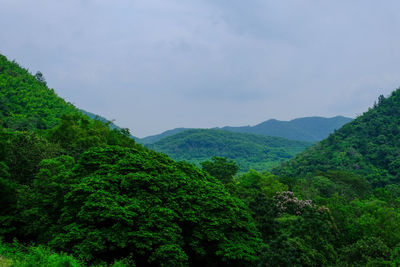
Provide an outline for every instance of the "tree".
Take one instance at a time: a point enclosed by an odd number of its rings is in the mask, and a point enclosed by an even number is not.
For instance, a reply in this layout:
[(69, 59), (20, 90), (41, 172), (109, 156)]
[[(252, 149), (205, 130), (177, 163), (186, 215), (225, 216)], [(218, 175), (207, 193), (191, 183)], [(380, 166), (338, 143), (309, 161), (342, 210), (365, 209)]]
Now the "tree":
[(212, 159), (208, 161), (201, 162), (202, 169), (209, 174), (214, 177), (221, 181), (223, 184), (227, 184), (233, 181), (233, 177), (237, 172), (239, 168), (237, 164), (232, 160), (228, 160), (227, 158), (221, 157), (212, 157)]
[(184, 162), (176, 163), (166, 156), (155, 152), (137, 148), (128, 149), (115, 146), (106, 146), (102, 148), (93, 148), (83, 154), (73, 170), (74, 183), (69, 187), (54, 187), (53, 182), (62, 179), (66, 175), (50, 171), (55, 165), (59, 170), (58, 159), (44, 162), (39, 176), (47, 180), (40, 183), (38, 189), (44, 194), (50, 191), (51, 195), (58, 196), (59, 189), (68, 189), (64, 198), (61, 217), (55, 223), (59, 224), (48, 243), (56, 248), (71, 253), (88, 262), (99, 260), (107, 262), (132, 256), (137, 265), (172, 266), (248, 266), (256, 261), (263, 245), (255, 225), (245, 204), (237, 198), (232, 197), (216, 179), (207, 175), (192, 165)]
[(47, 83), (45, 79), (43, 74), (39, 71), (37, 71), (35, 75), (36, 80), (41, 83), (45, 85), (47, 85)]

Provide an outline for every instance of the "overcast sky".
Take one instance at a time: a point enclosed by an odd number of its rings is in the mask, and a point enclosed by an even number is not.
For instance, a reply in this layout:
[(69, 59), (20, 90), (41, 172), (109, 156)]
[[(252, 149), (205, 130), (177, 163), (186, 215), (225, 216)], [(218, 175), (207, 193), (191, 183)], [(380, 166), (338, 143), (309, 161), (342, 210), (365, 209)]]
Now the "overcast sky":
[(400, 86), (400, 1), (344, 0), (327, 1), (307, 0), (280, 1), (254, 0), (90, 0), (0, 0), (0, 53), (28, 68), (33, 73), (39, 70), (43, 73), (49, 85), (61, 96), (78, 107), (116, 121), (118, 126), (130, 128), (132, 134), (141, 137), (177, 127), (203, 127), (251, 125), (273, 118), (284, 120), (307, 116), (328, 116), (342, 115), (354, 117), (366, 111), (381, 93), (386, 95)]

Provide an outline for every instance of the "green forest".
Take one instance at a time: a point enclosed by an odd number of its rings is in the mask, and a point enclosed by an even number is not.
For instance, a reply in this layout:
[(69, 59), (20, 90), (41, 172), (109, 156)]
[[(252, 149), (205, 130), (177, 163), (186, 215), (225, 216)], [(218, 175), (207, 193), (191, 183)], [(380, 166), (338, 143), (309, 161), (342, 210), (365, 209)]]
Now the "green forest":
[(147, 145), (151, 149), (156, 151), (165, 153), (175, 160), (184, 160), (199, 165), (202, 161), (209, 160), (212, 156), (225, 157), (234, 160), (239, 166), (240, 172), (245, 172), (251, 169), (262, 171), (269, 171), (283, 161), (288, 159), (303, 151), (313, 144), (309, 142), (288, 140), (280, 137), (265, 136), (245, 133), (239, 133), (216, 129), (189, 129), (180, 133), (164, 138), (157, 142)]
[[(297, 142), (297, 147), (287, 152), (288, 140), (240, 133), (229, 133), (219, 130), (191, 130), (180, 133), (184, 141), (177, 147), (193, 158), (197, 165), (184, 161), (175, 161), (165, 154), (153, 150), (168, 149), (167, 142), (179, 142), (170, 137), (150, 148), (137, 143), (128, 130), (114, 127), (106, 120), (94, 119), (56, 95), (53, 89), (48, 88), (43, 73), (33, 74), (0, 54), (0, 266), (260, 266), (400, 266), (400, 260), (400, 127), (400, 88), (387, 97), (380, 96), (375, 104), (365, 113), (313, 146), (309, 143)], [(268, 172), (259, 169), (266, 161), (259, 161), (254, 165), (247, 163), (266, 155), (275, 159), (275, 163), (289, 159)], [(200, 135), (203, 141), (214, 148), (215, 153), (205, 155), (190, 140), (190, 135)], [(239, 134), (241, 139), (233, 149), (225, 149), (224, 143), (234, 142), (228, 137)]]

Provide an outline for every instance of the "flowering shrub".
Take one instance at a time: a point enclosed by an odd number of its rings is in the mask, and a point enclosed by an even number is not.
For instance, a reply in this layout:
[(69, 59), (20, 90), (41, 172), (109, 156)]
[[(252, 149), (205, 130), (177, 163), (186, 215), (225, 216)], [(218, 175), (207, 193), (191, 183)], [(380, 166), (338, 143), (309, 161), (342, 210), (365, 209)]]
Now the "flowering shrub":
[(284, 191), (282, 192), (276, 192), (276, 195), (274, 196), (274, 200), (276, 204), (276, 208), (278, 209), (278, 213), (287, 213), (297, 215), (301, 215), (305, 208), (311, 208), (315, 206), (312, 202), (311, 200), (301, 200), (294, 196), (294, 193), (291, 191)]

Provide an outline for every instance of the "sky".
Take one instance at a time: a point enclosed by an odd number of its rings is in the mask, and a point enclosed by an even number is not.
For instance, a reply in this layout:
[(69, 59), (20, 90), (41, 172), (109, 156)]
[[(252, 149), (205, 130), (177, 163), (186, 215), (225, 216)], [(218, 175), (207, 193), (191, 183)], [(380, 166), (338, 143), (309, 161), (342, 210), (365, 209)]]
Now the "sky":
[(400, 86), (400, 1), (344, 0), (327, 1), (307, 0), (248, 0), (68, 0), (63, 1), (45, 0), (0, 0), (0, 53), (17, 62), (31, 72), (42, 71), (50, 87), (55, 89), (57, 94), (78, 107), (105, 117), (121, 127), (129, 128), (133, 135), (143, 137), (177, 127), (207, 128), (227, 125), (234, 126), (253, 125), (272, 118), (286, 120), (308, 116), (332, 117), (338, 115), (356, 117), (368, 109), (381, 94), (386, 95)]

